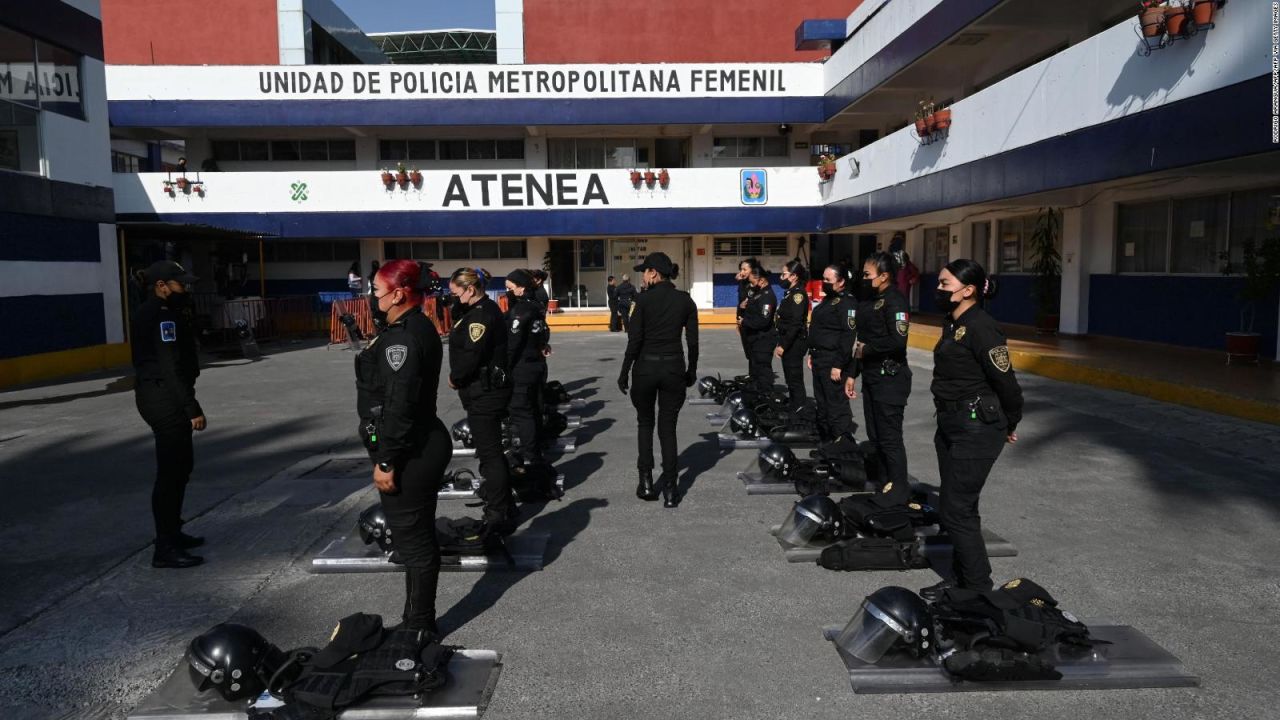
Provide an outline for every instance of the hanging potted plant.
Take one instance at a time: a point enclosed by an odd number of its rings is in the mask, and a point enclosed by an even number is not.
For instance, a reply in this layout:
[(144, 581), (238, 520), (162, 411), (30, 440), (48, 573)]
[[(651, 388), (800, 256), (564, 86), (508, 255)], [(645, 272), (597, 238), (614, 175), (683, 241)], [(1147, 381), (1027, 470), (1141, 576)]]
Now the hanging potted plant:
[(1189, 14), (1189, 10), (1188, 6), (1179, 4), (1170, 3), (1164, 6), (1164, 16), (1165, 30), (1170, 37), (1179, 36), (1183, 34)]
[(914, 116), (914, 125), (918, 136), (922, 138), (927, 137), (929, 133), (927, 125), (927, 117), (924, 112), (924, 104), (923, 101)]
[(1164, 33), (1165, 15), (1164, 0), (1141, 0), (1139, 4), (1139, 18), (1143, 37), (1157, 37)]
[(636, 169), (632, 169), (629, 176), (631, 184), (638, 189), (642, 181), (642, 173)]
[(410, 180), (415, 188), (421, 188), (423, 181), (423, 176), (420, 170), (416, 166), (410, 170)]
[(834, 155), (828, 154), (819, 155), (818, 173), (820, 178), (820, 182), (827, 182), (834, 178), (836, 171), (836, 160)]
[(656, 181), (656, 175), (651, 169), (647, 169), (644, 173), (644, 182), (649, 188), (653, 187)]
[(1280, 237), (1271, 237), (1259, 243), (1250, 238), (1242, 243), (1241, 262), (1238, 267), (1232, 263), (1228, 252), (1219, 253), (1219, 258), (1225, 262), (1221, 270), (1225, 276), (1239, 271), (1243, 272), (1243, 284), (1237, 296), (1241, 303), (1239, 332), (1226, 332), (1226, 345), (1229, 365), (1232, 361), (1257, 362), (1261, 335), (1253, 330), (1257, 303), (1274, 300), (1275, 291), (1280, 287)]
[(663, 189), (667, 189), (670, 183), (670, 176), (668, 170), (664, 168), (658, 174), (658, 184)]
[(936, 110), (933, 114), (933, 124), (936, 131), (942, 131), (948, 129), (951, 124), (951, 109), (949, 107)]
[(397, 164), (396, 180), (402, 188), (406, 187), (409, 181), (409, 177), (408, 172), (403, 162)]
[(180, 176), (176, 181), (177, 186), (180, 191), (186, 193), (191, 183), (185, 176)]
[(1194, 0), (1191, 10), (1192, 18), (1197, 25), (1203, 26), (1211, 23), (1216, 8), (1224, 4), (1224, 0)]
[(1061, 258), (1057, 243), (1060, 236), (1061, 215), (1052, 208), (1043, 208), (1038, 218), (1035, 230), (1030, 238), (1029, 253), (1032, 259), (1033, 286), (1032, 296), (1037, 305), (1036, 334), (1055, 334), (1058, 330), (1060, 315), (1061, 277)]
[(384, 168), (381, 174), (381, 180), (386, 189), (390, 190), (394, 182), (394, 177), (389, 169)]

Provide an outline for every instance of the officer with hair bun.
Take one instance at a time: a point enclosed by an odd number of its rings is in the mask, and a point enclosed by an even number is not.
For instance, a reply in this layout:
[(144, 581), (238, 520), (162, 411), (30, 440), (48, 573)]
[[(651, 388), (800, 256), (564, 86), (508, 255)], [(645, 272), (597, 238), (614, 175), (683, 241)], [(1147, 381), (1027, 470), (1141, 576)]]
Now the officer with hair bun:
[(940, 522), (952, 541), (954, 577), (921, 590), (921, 596), (933, 601), (951, 586), (983, 591), (992, 589), (990, 564), (981, 532), (979, 497), (990, 472), (1005, 444), (1017, 442), (1016, 428), (1022, 417), (1023, 400), (1003, 332), (983, 307), (985, 299), (995, 296), (995, 283), (977, 262), (958, 258), (940, 270), (936, 298), (937, 306), (947, 313), (939, 340), (934, 350), (934, 369), (931, 389), (937, 411), (937, 429), (934, 439), (940, 474)]
[(436, 326), (421, 311), (424, 293), (434, 286), (429, 270), (410, 260), (392, 260), (374, 274), (369, 302), (372, 315), (384, 328), (356, 358), (357, 409), (360, 418), (359, 433), (373, 464), (373, 479), (396, 550), (406, 567), (403, 619), (406, 628), (437, 633), (435, 603), (441, 555), (435, 531), (437, 493), (452, 455), (452, 439), (437, 413), (438, 386), (442, 369), (443, 347)]
[[(649, 255), (634, 270), (642, 273), (647, 290), (637, 297), (632, 311), (627, 347), (618, 384), (623, 393), (629, 392), (637, 413), (639, 482), (636, 495), (643, 500), (656, 500), (658, 496), (653, 479), (653, 436), (655, 424), (655, 401), (658, 409), (656, 421), (662, 456), (662, 492), (665, 507), (676, 508), (681, 499), (677, 486), (676, 422), (688, 388), (695, 382), (699, 350), (697, 307), (687, 293), (676, 289), (671, 281), (677, 277), (679, 269), (665, 253), (657, 252)], [(687, 366), (681, 344), (682, 332), (688, 348)]]
[(508, 370), (511, 376), (512, 388), (510, 416), (520, 442), (519, 456), (526, 462), (537, 463), (543, 462), (543, 387), (547, 379), (547, 357), (550, 353), (549, 332), (545, 317), (545, 309), (534, 297), (535, 280), (529, 271), (518, 269), (511, 272), (506, 279), (508, 307), (505, 317), (507, 329)]
[(787, 289), (775, 315), (777, 342), (774, 353), (782, 360), (783, 373), (788, 389), (790, 406), (794, 409), (802, 408), (807, 398), (804, 381), (803, 362), (806, 349), (807, 321), (810, 309), (810, 303), (804, 287), (808, 279), (808, 270), (798, 258), (785, 264), (779, 279), (786, 285)]
[(748, 371), (753, 387), (761, 394), (771, 393), (774, 388), (773, 355), (776, 345), (775, 313), (777, 309), (777, 300), (770, 285), (768, 273), (761, 265), (757, 264), (749, 272), (748, 279), (751, 285), (744, 310), (738, 321), (749, 364)]
[(513, 531), (518, 513), (511, 488), (508, 463), (503, 450), (501, 421), (508, 411), (512, 394), (508, 370), (507, 328), (498, 305), (485, 292), (481, 274), (475, 269), (461, 268), (454, 272), (449, 282), (453, 298), (452, 316), (454, 324), (449, 337), (450, 387), (456, 389), (467, 416), (483, 481), (476, 493), (484, 503), (483, 521), (487, 532), (507, 535)]
[(850, 271), (843, 263), (833, 263), (823, 271), (823, 300), (812, 312), (808, 338), (808, 365), (812, 372), (816, 405), (816, 417), (821, 441), (829, 442), (852, 433), (854, 428), (849, 400), (845, 393), (846, 370), (851, 372), (853, 344), (857, 321), (856, 301), (849, 291)]

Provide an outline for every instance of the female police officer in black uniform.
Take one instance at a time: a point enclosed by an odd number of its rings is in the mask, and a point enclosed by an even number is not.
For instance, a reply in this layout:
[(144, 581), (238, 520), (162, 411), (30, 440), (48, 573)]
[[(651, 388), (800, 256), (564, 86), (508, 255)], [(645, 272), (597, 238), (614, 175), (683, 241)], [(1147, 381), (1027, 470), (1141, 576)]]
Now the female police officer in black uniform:
[(757, 263), (749, 272), (751, 287), (743, 312), (738, 321), (743, 344), (749, 363), (748, 372), (755, 390), (763, 395), (771, 394), (774, 389), (773, 355), (776, 347), (776, 330), (773, 316), (777, 308), (777, 300), (770, 285), (767, 271)]
[(742, 320), (747, 311), (746, 309), (751, 296), (754, 292), (754, 285), (751, 279), (752, 273), (762, 267), (755, 257), (740, 260), (739, 270), (735, 277), (737, 284), (737, 299), (736, 319), (739, 326), (740, 340), (744, 355), (750, 364), (750, 351), (747, 344), (747, 337), (741, 326)]
[(547, 380), (547, 362), (549, 330), (546, 324), (544, 306), (534, 298), (535, 279), (527, 270), (517, 269), (506, 277), (507, 296), (509, 304), (505, 317), (507, 328), (508, 367), (511, 375), (512, 391), (510, 410), (511, 418), (520, 442), (519, 458), (528, 463), (541, 463), (543, 436), (543, 387)]
[(441, 556), (435, 532), (436, 495), (453, 452), (449, 433), (437, 415), (437, 394), (443, 351), (437, 327), (421, 312), (424, 272), (413, 261), (397, 260), (384, 264), (374, 276), (369, 301), (373, 316), (386, 326), (355, 359), (360, 423), (359, 431), (374, 464), (373, 479), (397, 551), (406, 565), (403, 619), (406, 628), (437, 632), (435, 602)]
[(854, 427), (849, 401), (844, 389), (845, 373), (852, 374), (852, 354), (856, 323), (856, 302), (846, 287), (851, 277), (848, 269), (840, 262), (825, 268), (823, 278), (824, 299), (813, 311), (808, 334), (809, 366), (812, 372), (816, 405), (816, 416), (820, 439), (824, 442), (835, 440), (853, 432)]
[(807, 398), (804, 381), (803, 362), (806, 349), (806, 327), (810, 306), (804, 286), (808, 279), (807, 268), (796, 258), (785, 264), (779, 276), (787, 289), (775, 315), (776, 323), (776, 346), (773, 354), (781, 359), (785, 381), (788, 389), (790, 406), (794, 409), (802, 408)]
[(1017, 442), (1015, 429), (1022, 416), (1023, 398), (1011, 364), (1005, 337), (994, 320), (982, 307), (985, 298), (993, 296), (995, 289), (982, 267), (972, 260), (962, 259), (951, 262), (940, 272), (936, 300), (939, 307), (948, 312), (934, 355), (933, 392), (939, 426), (934, 436), (941, 482), (940, 501), (940, 522), (951, 537), (955, 578), (921, 590), (926, 599), (934, 599), (948, 586), (988, 591), (991, 587), (991, 570), (981, 531), (978, 499), (989, 473), (1005, 443)]
[[(907, 461), (902, 429), (904, 412), (910, 392), (912, 375), (906, 361), (906, 353), (909, 319), (907, 300), (893, 287), (897, 268), (892, 255), (886, 252), (874, 252), (863, 264), (860, 294), (864, 299), (858, 304), (855, 356), (862, 379), (864, 413), (868, 438), (876, 448), (881, 475), (893, 498), (903, 503), (909, 501), (910, 489), (907, 477)], [(854, 377), (846, 379), (846, 396), (855, 399)]]
[(517, 513), (510, 485), (509, 466), (503, 451), (501, 421), (509, 406), (512, 392), (507, 373), (508, 355), (506, 329), (502, 313), (498, 306), (484, 291), (480, 277), (475, 270), (464, 268), (454, 272), (449, 282), (454, 304), (452, 312), (454, 323), (449, 339), (450, 387), (457, 390), (469, 423), (483, 482), (476, 493), (485, 504), (483, 518), (486, 531), (504, 535), (513, 532)]
[[(671, 282), (678, 274), (678, 268), (665, 253), (651, 253), (634, 271), (642, 273), (647, 290), (638, 296), (632, 310), (627, 348), (618, 384), (624, 394), (632, 384), (630, 395), (637, 412), (639, 482), (636, 495), (644, 500), (657, 500), (652, 476), (653, 460), (654, 404), (658, 405), (657, 425), (662, 457), (662, 492), (665, 507), (676, 508), (681, 499), (677, 486), (676, 420), (685, 398), (686, 389), (694, 384), (699, 351), (697, 309), (688, 293), (677, 290)], [(679, 338), (683, 331), (688, 349), (687, 366)]]

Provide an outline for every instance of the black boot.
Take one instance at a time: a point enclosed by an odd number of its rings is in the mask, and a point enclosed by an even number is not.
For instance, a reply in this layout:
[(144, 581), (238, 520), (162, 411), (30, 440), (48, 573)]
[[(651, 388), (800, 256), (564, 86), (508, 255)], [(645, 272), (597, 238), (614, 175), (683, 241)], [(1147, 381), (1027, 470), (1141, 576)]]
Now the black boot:
[(175, 542), (167, 539), (163, 540), (157, 539), (152, 561), (152, 568), (188, 568), (203, 564), (203, 558), (189, 554), (186, 550)]
[(174, 538), (174, 543), (179, 547), (185, 549), (190, 549), (202, 546), (206, 540), (202, 537), (196, 536), (192, 536), (180, 531)]
[(662, 485), (662, 495), (665, 508), (677, 508), (682, 499), (682, 495), (679, 490), (677, 477), (673, 474), (669, 475), (664, 473), (661, 479)]
[(956, 582), (950, 579), (945, 579), (933, 585), (923, 588), (919, 591), (919, 595), (925, 600), (929, 602), (937, 601), (945, 590), (951, 589), (957, 587)]
[(658, 499), (658, 493), (655, 487), (651, 470), (639, 470), (639, 481), (636, 492), (636, 496), (640, 499), (646, 501), (654, 501)]
[(402, 628), (427, 631), (435, 637), (440, 637), (436, 617), (435, 604), (438, 581), (438, 569), (415, 567), (408, 567), (405, 573), (405, 592), (406, 596), (402, 619)]

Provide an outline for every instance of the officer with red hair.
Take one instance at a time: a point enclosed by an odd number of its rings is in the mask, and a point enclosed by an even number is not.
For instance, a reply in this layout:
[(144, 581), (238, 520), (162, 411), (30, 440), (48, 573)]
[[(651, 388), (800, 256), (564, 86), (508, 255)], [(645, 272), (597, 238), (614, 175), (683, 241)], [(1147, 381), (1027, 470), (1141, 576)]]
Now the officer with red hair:
[(372, 475), (397, 551), (405, 566), (404, 627), (437, 633), (435, 603), (440, 563), (440, 551), (435, 531), (437, 492), (452, 454), (452, 440), (437, 413), (437, 397), (444, 349), (436, 327), (421, 311), (423, 292), (431, 282), (430, 274), (415, 261), (395, 260), (383, 265), (373, 277), (369, 306), (375, 321), (384, 328), (356, 358), (357, 403), (360, 420), (359, 431), (373, 465)]

